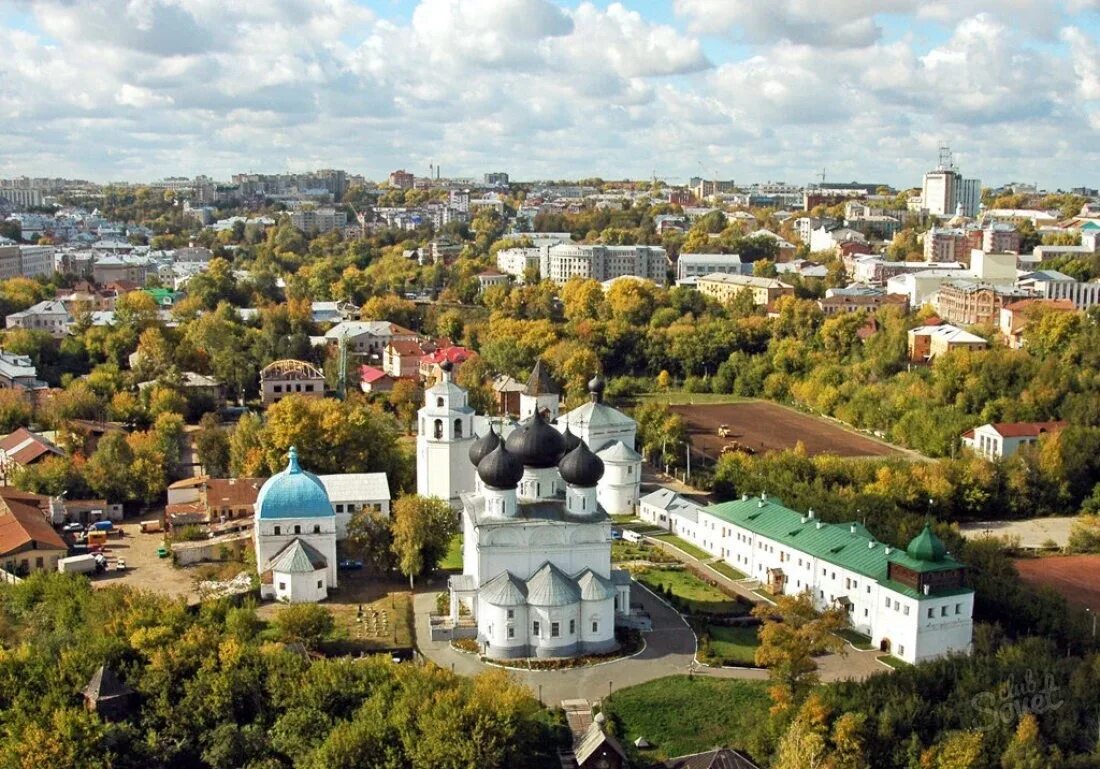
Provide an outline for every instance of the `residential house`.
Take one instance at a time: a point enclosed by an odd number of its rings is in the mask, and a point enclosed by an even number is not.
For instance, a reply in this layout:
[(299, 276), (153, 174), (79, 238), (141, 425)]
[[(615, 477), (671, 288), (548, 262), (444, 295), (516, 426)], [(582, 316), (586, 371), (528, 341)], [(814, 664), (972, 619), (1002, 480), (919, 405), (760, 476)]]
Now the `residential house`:
[(0, 348), (0, 389), (15, 389), (33, 391), (47, 389), (46, 383), (37, 379), (37, 371), (30, 357), (9, 352)]
[(723, 273), (713, 273), (697, 280), (697, 287), (700, 292), (723, 303), (729, 302), (743, 291), (749, 291), (756, 306), (768, 306), (781, 297), (794, 295), (794, 287), (776, 279)]
[(440, 365), (445, 361), (450, 361), (453, 370), (457, 371), (458, 367), (468, 359), (474, 352), (464, 347), (451, 345), (438, 347), (435, 351), (424, 354), (420, 359), (418, 372), (421, 382), (429, 383), (439, 380), (441, 372)]
[(1059, 432), (1069, 424), (1064, 421), (1049, 421), (1047, 422), (990, 423), (965, 432), (962, 437), (962, 443), (980, 455), (992, 460), (1008, 458), (1018, 452), (1021, 447), (1037, 442), (1042, 435)]
[(908, 333), (908, 350), (910, 362), (929, 362), (950, 351), (959, 349), (980, 350), (988, 347), (988, 340), (957, 327), (942, 322), (938, 325), (926, 325), (911, 329)]
[(1040, 313), (1053, 312), (1072, 312), (1076, 310), (1073, 302), (1065, 299), (1047, 299), (1035, 298), (1019, 300), (1003, 306), (1000, 312), (999, 329), (1005, 344), (1012, 349), (1020, 349), (1025, 345), (1026, 328), (1034, 316)]
[(315, 301), (310, 304), (313, 323), (336, 323), (353, 319), (358, 315), (360, 308), (350, 302), (338, 301)]
[(832, 229), (821, 226), (811, 232), (809, 247), (811, 252), (835, 252), (839, 254), (839, 247), (845, 243), (854, 243), (866, 246), (867, 239), (864, 234), (854, 229), (841, 227)]
[(488, 288), (495, 286), (508, 286), (510, 281), (509, 275), (494, 269), (488, 269), (478, 273), (477, 277), (479, 284), (479, 292), (483, 292)]
[(36, 571), (53, 572), (57, 570), (57, 561), (68, 554), (68, 546), (47, 520), (48, 498), (7, 488), (0, 488), (0, 568), (12, 575), (23, 576)]
[(46, 331), (58, 339), (67, 335), (73, 323), (73, 318), (69, 310), (63, 302), (56, 300), (45, 300), (30, 307), (25, 310), (7, 315), (5, 322), (7, 328), (12, 329), (16, 328), (37, 331)]
[(407, 342), (418, 342), (418, 333), (391, 322), (367, 320), (368, 321), (346, 321), (338, 323), (325, 333), (324, 338), (327, 344), (337, 346), (342, 340), (347, 346), (349, 354), (365, 357), (373, 361), (381, 361), (386, 348), (392, 341)]
[(268, 406), (291, 394), (319, 398), (324, 397), (325, 383), (323, 372), (318, 368), (306, 362), (290, 359), (285, 359), (271, 363), (260, 372), (260, 385), (262, 404)]
[(62, 456), (64, 452), (51, 441), (40, 435), (25, 428), (20, 427), (0, 440), (0, 483), (6, 485), (8, 480), (17, 472), (50, 456)]
[(368, 393), (391, 392), (395, 379), (389, 375), (383, 370), (373, 366), (364, 364), (360, 366), (360, 388), (363, 392)]
[(255, 501), (263, 482), (263, 478), (211, 478), (207, 474), (181, 480), (169, 485), (163, 523), (166, 530), (171, 531), (176, 527), (190, 526), (212, 527), (211, 531), (222, 533), (236, 529), (246, 528), (252, 524)]
[(387, 374), (396, 379), (403, 378), (415, 379), (419, 376), (420, 360), (425, 355), (425, 351), (419, 342), (415, 341), (394, 339), (384, 348), (383, 369)]
[(824, 279), (828, 274), (828, 267), (823, 264), (803, 259), (797, 259), (792, 261), (778, 262), (774, 265), (777, 274), (781, 276), (789, 274), (794, 274), (804, 278)]

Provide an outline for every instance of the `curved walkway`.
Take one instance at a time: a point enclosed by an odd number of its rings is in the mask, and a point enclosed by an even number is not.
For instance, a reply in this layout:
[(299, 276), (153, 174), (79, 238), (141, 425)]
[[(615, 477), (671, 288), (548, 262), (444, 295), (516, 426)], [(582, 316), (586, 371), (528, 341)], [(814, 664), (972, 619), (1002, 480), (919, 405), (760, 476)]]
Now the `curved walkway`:
[[(566, 699), (584, 699), (595, 701), (611, 691), (672, 675), (693, 673), (710, 677), (767, 680), (766, 670), (743, 668), (705, 668), (694, 664), (696, 639), (686, 621), (673, 609), (640, 585), (634, 584), (631, 589), (631, 601), (642, 605), (652, 618), (653, 630), (645, 635), (646, 647), (640, 654), (597, 665), (552, 671), (511, 671), (518, 680), (523, 681), (542, 702), (555, 705)], [(418, 648), (425, 657), (440, 666), (462, 675), (474, 675), (490, 668), (474, 655), (455, 651), (447, 641), (430, 641), (429, 615), (436, 605), (436, 593), (421, 593), (414, 597), (415, 624)], [(835, 654), (819, 660), (823, 680), (830, 681), (864, 677), (872, 672), (881, 672), (885, 669), (875, 663), (873, 654), (850, 651), (846, 658)]]

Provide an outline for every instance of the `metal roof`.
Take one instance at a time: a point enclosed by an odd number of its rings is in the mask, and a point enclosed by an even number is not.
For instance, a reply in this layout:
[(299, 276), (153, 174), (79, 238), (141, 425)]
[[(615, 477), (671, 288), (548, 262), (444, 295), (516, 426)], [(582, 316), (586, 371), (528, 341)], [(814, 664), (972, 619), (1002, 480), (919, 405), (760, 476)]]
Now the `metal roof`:
[(541, 567), (526, 583), (528, 604), (533, 606), (548, 607), (565, 606), (578, 603), (581, 597), (581, 591), (576, 582), (554, 565), (548, 562)]
[(332, 503), (341, 503), (347, 501), (372, 500), (391, 500), (391, 494), (386, 474), (382, 472), (372, 473), (351, 473), (316, 476), (322, 484)]
[(634, 462), (639, 461), (643, 458), (638, 452), (621, 441), (616, 441), (595, 453), (605, 462)]
[(492, 605), (502, 607), (524, 606), (527, 602), (527, 588), (523, 581), (514, 576), (511, 572), (505, 571), (485, 583), (479, 590), (479, 598)]
[[(905, 551), (877, 541), (864, 526), (855, 522), (843, 524), (829, 523), (792, 511), (773, 499), (745, 498), (704, 508), (703, 512), (822, 560), (886, 583), (889, 563), (894, 563), (917, 572), (939, 571), (964, 567), (948, 555), (939, 562), (927, 562), (910, 557)], [(898, 585), (899, 592), (919, 597), (917, 591)]]
[(615, 595), (615, 585), (611, 580), (603, 577), (589, 568), (579, 574), (576, 581), (580, 591), (581, 599), (587, 601), (598, 601), (610, 599)]
[(327, 568), (327, 558), (315, 548), (301, 540), (296, 538), (271, 560), (268, 569), (273, 572), (293, 574), (298, 573), (308, 573)]

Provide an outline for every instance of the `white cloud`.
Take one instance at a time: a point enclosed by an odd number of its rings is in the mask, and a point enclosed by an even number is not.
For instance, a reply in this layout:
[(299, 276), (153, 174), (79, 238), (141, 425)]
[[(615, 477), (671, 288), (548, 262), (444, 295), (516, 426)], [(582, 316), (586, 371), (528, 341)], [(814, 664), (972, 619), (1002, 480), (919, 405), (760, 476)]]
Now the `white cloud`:
[[(441, 163), (445, 172), (477, 174), (491, 165), (525, 176), (693, 174), (703, 167), (731, 177), (805, 180), (823, 165), (840, 176), (915, 183), (940, 141), (950, 141), (979, 175), (1069, 179), (1096, 160), (1100, 75), (1094, 31), (1084, 17), (1100, 0), (1070, 0), (1055, 14), (1046, 0), (977, 0), (973, 5), (910, 0), (675, 0), (678, 26), (657, 23), (619, 1), (602, 6), (582, 0), (566, 8), (549, 0), (420, 0), (406, 21), (378, 17), (350, 0), (26, 0), (38, 30), (4, 30), (8, 54), (0, 60), (0, 173), (70, 173), (102, 178), (154, 178), (170, 174), (333, 165), (377, 177), (394, 167)], [(930, 50), (905, 37), (884, 39), (883, 12), (945, 26)], [(730, 57), (722, 45), (703, 51), (715, 34), (750, 45)], [(1015, 19), (1039, 16), (1048, 11), (1033, 31)]]

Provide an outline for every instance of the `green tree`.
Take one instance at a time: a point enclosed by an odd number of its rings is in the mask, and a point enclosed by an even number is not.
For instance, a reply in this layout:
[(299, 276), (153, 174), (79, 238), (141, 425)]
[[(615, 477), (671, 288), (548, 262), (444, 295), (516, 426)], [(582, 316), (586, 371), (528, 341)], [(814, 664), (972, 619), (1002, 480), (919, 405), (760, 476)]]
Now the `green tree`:
[(319, 645), (335, 628), (335, 621), (330, 611), (323, 606), (315, 604), (294, 604), (281, 608), (275, 615), (273, 624), (281, 639), (286, 642), (300, 642), (309, 649), (316, 649)]
[(392, 511), (393, 552), (397, 556), (399, 570), (409, 578), (411, 589), (414, 577), (435, 569), (446, 553), (452, 538), (458, 531), (458, 520), (454, 510), (445, 501), (438, 498), (407, 495), (400, 498), (394, 503)]
[(194, 435), (194, 442), (197, 458), (203, 467), (206, 474), (215, 478), (226, 477), (229, 471), (230, 459), (230, 441), (229, 434), (221, 425), (216, 415), (212, 413), (206, 413), (200, 420), (199, 429)]
[(394, 548), (394, 539), (391, 520), (380, 512), (372, 510), (360, 510), (353, 514), (348, 524), (347, 537), (344, 544), (348, 552), (361, 560), (375, 572), (384, 574), (394, 570), (398, 566)]

